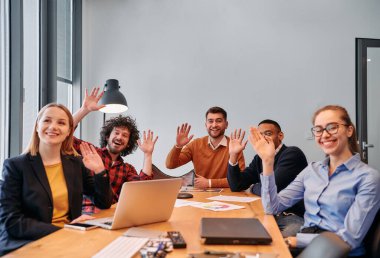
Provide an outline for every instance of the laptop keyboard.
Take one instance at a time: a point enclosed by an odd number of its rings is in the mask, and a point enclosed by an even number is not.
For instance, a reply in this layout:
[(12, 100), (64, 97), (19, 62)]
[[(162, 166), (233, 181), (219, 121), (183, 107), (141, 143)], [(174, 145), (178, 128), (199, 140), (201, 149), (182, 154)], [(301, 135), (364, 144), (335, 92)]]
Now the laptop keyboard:
[(92, 257), (93, 258), (110, 258), (108, 257), (116, 258), (120, 257), (121, 258), (127, 258), (131, 257), (139, 251), (146, 243), (149, 239), (148, 238), (144, 238), (130, 237), (120, 236)]

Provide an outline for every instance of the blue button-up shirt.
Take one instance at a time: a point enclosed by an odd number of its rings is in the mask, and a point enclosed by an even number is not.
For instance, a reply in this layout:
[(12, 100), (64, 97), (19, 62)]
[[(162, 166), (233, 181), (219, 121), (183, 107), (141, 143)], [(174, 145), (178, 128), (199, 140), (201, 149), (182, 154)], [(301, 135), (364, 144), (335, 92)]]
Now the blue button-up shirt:
[[(361, 161), (359, 154), (355, 154), (349, 160), (337, 167), (333, 174), (329, 177), (329, 158), (319, 162), (312, 162), (300, 173), (292, 183), (278, 194), (277, 191), (273, 174), (269, 176), (265, 176), (261, 175), (262, 189), (262, 202), (266, 213), (271, 214), (276, 214), (290, 207), (303, 198), (305, 203), (304, 227), (317, 226), (321, 228), (335, 233), (351, 246), (352, 250), (350, 255), (361, 255), (365, 253), (362, 243), (363, 239), (371, 225), (377, 212), (380, 207), (380, 173)], [(317, 234), (299, 234), (297, 236), (297, 247), (305, 247)]]

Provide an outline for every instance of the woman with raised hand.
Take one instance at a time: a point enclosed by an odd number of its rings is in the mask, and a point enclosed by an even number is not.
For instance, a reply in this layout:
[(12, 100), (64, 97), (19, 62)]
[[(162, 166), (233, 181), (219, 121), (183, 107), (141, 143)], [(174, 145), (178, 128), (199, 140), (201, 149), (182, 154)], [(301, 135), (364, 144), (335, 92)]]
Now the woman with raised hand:
[[(51, 103), (41, 109), (36, 120), (29, 145), (22, 155), (5, 160), (0, 185), (0, 256), (24, 245), (58, 230), (65, 224), (81, 216), (82, 195), (85, 194), (93, 197), (98, 207), (109, 208), (112, 202), (112, 191), (110, 186), (108, 174), (101, 159), (93, 147), (83, 144), (81, 147), (83, 159), (80, 158), (73, 148), (73, 118), (68, 109), (62, 105)], [(95, 172), (95, 176), (90, 176), (90, 170)]]
[(355, 128), (345, 108), (338, 106), (328, 105), (316, 111), (312, 120), (313, 124), (312, 131), (316, 143), (327, 156), (324, 160), (317, 162), (312, 162), (297, 176), (295, 180), (283, 190), (277, 194), (273, 171), (273, 166), (275, 153), (271, 139), (261, 135), (257, 128), (251, 127), (250, 131), (249, 140), (255, 150), (263, 161), (263, 172), (261, 176), (262, 188), (262, 203), (267, 214), (276, 214), (290, 207), (303, 198), (305, 203), (305, 223), (296, 237), (290, 237), (285, 240), (291, 248), (304, 248), (315, 236), (324, 231), (329, 231), (335, 233), (352, 248), (349, 256), (360, 257), (366, 253), (362, 242), (374, 219), (380, 207), (380, 173), (361, 161), (356, 136)]

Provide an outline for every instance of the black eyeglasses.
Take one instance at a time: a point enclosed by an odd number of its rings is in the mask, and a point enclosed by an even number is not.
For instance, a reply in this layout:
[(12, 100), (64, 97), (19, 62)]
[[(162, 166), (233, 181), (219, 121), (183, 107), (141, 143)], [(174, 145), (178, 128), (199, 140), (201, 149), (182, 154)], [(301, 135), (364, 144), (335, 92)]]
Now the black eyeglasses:
[(316, 126), (311, 128), (312, 134), (317, 137), (321, 136), (323, 133), (323, 131), (325, 131), (331, 135), (337, 133), (339, 128), (339, 125), (346, 126), (350, 126), (346, 124), (336, 123), (329, 123), (331, 124), (327, 124), (325, 128), (324, 128), (320, 126)]

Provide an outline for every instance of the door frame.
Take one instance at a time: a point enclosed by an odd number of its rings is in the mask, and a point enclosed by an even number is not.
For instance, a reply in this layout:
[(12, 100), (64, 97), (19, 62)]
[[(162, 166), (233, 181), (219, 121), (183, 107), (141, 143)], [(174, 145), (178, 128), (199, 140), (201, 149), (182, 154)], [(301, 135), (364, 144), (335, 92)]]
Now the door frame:
[(356, 121), (358, 141), (361, 155), (364, 162), (368, 163), (368, 147), (364, 146), (368, 143), (367, 118), (367, 48), (380, 48), (380, 39), (360, 38), (356, 38)]

